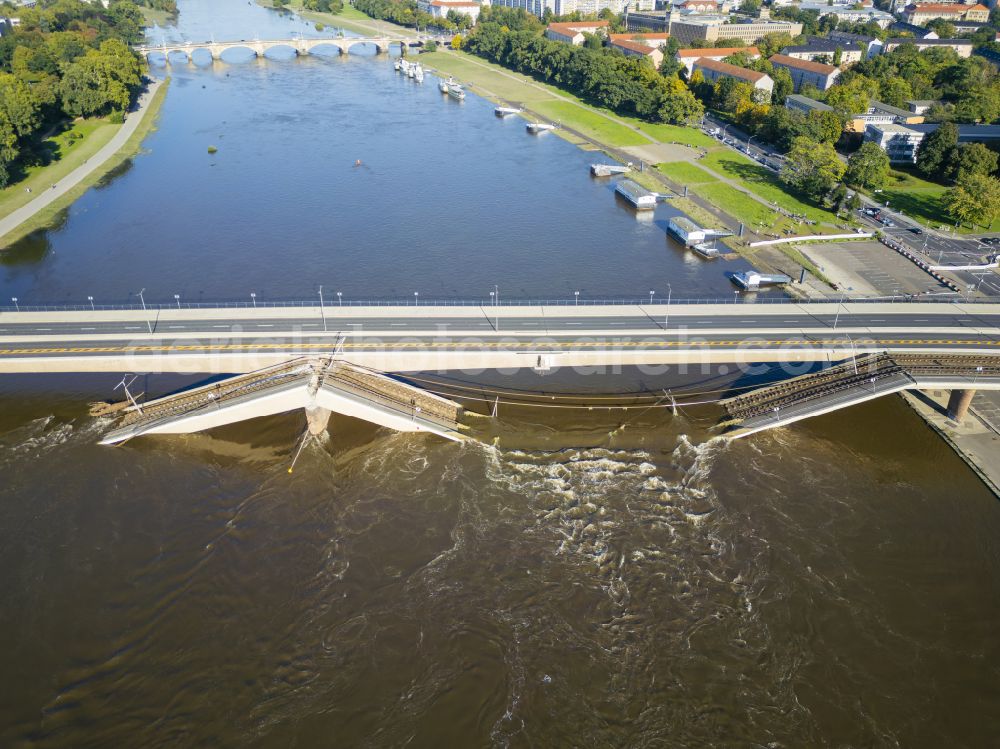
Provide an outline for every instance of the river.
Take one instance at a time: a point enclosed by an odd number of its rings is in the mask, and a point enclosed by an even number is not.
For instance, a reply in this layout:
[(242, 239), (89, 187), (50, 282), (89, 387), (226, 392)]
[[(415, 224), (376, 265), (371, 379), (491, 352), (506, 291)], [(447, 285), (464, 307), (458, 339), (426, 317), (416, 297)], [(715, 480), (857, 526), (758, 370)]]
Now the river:
[[(481, 444), (458, 445), (333, 418), (329, 441), (308, 446), (292, 474), (287, 472), (302, 425), (297, 415), (277, 416), (198, 435), (141, 439), (115, 449), (94, 444), (104, 425), (87, 416), (87, 401), (109, 396), (119, 376), (0, 377), (0, 674), (0, 746), (207, 746), (987, 747), (1000, 735), (1000, 504), (900, 399), (889, 398), (728, 445), (707, 442), (719, 412), (713, 405), (670, 411), (502, 410)], [(585, 172), (591, 158), (556, 137), (529, 137), (518, 121), (499, 121), (482, 99), (442, 100), (430, 79), (420, 88), (373, 55), (239, 60), (236, 52), (225, 65), (176, 67), (158, 128), (132, 163), (76, 203), (59, 227), (25, 241), (1, 260), (2, 293), (38, 302), (125, 301), (143, 286), (154, 299), (305, 298), (321, 283), (352, 298), (484, 296), (496, 284), (508, 296), (629, 296), (683, 289), (685, 296), (731, 294), (718, 265), (693, 262), (664, 241), (665, 207), (649, 222), (638, 221)], [(236, 0), (182, 0), (179, 28), (163, 30), (169, 38), (232, 39), (314, 33), (303, 21)], [(724, 383), (715, 372), (650, 376), (628, 371), (614, 378), (558, 372), (541, 383), (552, 390), (669, 386), (710, 398)], [(538, 380), (484, 374), (485, 387), (539, 386)], [(143, 388), (157, 393), (177, 386), (177, 378), (150, 378)]]

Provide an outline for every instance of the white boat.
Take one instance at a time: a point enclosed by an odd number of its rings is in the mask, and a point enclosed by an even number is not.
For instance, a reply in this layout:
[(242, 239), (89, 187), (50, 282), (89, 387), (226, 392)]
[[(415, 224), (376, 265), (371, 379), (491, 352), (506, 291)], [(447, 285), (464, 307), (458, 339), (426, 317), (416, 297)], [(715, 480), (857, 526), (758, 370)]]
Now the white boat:
[(536, 122), (531, 122), (526, 125), (527, 130), (532, 133), (537, 133), (549, 131), (556, 129), (556, 125), (552, 124)]
[(496, 116), (501, 117), (505, 117), (511, 115), (518, 114), (522, 112), (522, 108), (516, 108), (499, 106), (494, 109)]
[(409, 78), (414, 78), (416, 74), (417, 65), (408, 65), (406, 69), (406, 73)]
[(397, 58), (394, 63), (394, 70), (398, 72), (399, 71), (401, 70), (402, 66), (402, 62), (403, 62), (401, 58)]
[(422, 68), (419, 63), (415, 66), (414, 79), (418, 82), (423, 82), (424, 78), (424, 73)]
[(449, 95), (455, 98), (460, 100), (464, 100), (466, 94), (462, 88), (459, 84), (450, 84), (448, 87), (448, 91)]
[(447, 80), (443, 79), (439, 79), (439, 90), (445, 94), (449, 93), (450, 86), (454, 85), (458, 85), (456, 81), (450, 76)]

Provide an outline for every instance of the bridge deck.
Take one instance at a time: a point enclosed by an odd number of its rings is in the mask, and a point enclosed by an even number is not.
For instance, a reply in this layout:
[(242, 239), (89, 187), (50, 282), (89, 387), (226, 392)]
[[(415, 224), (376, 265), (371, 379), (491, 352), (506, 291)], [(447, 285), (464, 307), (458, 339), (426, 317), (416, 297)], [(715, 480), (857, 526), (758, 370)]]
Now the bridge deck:
[(326, 357), (303, 357), (291, 361), (128, 408), (115, 428), (106, 435), (101, 443), (112, 444), (147, 433), (188, 433), (248, 419), (298, 409), (322, 409), (364, 419), (399, 431), (428, 431), (453, 440), (465, 439), (458, 431), (462, 410), (458, 404), (387, 376)]
[(862, 355), (830, 368), (760, 388), (722, 401), (727, 417), (728, 437), (736, 438), (844, 408), (872, 399), (904, 390), (936, 388), (957, 389), (1000, 389), (1000, 356), (977, 354), (896, 354), (879, 353)]

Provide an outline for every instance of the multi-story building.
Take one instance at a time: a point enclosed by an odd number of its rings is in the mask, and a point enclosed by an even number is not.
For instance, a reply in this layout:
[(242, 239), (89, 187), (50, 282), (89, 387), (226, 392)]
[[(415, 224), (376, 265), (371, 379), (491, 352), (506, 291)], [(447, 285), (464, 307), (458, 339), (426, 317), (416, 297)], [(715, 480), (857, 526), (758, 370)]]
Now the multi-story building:
[(694, 72), (700, 71), (706, 80), (714, 82), (723, 78), (730, 78), (750, 84), (756, 89), (767, 92), (769, 97), (773, 91), (774, 80), (766, 74), (716, 60), (702, 58), (694, 61)]
[[(877, 143), (887, 154), (892, 163), (915, 163), (920, 144), (926, 136), (935, 131), (940, 125), (935, 123), (906, 125), (892, 124), (873, 124), (866, 127), (864, 140)], [(964, 124), (958, 126), (958, 143), (980, 143), (989, 144), (995, 148), (1000, 141), (1000, 125), (980, 125)]]
[(649, 43), (644, 40), (637, 40), (626, 34), (612, 36), (610, 46), (628, 56), (649, 59), (658, 69), (664, 58), (664, 54), (660, 46), (664, 42), (656, 43)]
[(866, 127), (864, 134), (864, 142), (875, 142), (888, 155), (890, 163), (915, 163), (919, 145), (925, 135), (918, 131), (902, 125), (888, 123), (890, 124), (871, 124)]
[(585, 40), (585, 34), (606, 34), (608, 26), (608, 21), (602, 20), (600, 21), (591, 21), (550, 23), (546, 29), (545, 35), (548, 39), (581, 46)]
[(840, 70), (834, 66), (806, 60), (802, 60), (780, 54), (776, 54), (769, 59), (773, 66), (785, 69), (790, 73), (796, 93), (805, 85), (810, 85), (821, 91), (825, 91), (833, 85), (840, 74)]
[(794, 94), (786, 97), (784, 106), (789, 110), (798, 111), (808, 115), (812, 112), (816, 111), (820, 112), (829, 111), (833, 111), (833, 108), (824, 103), (802, 95)]
[[(577, 12), (587, 15), (596, 15), (606, 8), (617, 14), (623, 13), (628, 0), (491, 0), (492, 5), (514, 8), (519, 8), (540, 17), (548, 10), (558, 16), (567, 15)], [(639, 0), (647, 5), (653, 0)]]
[(678, 15), (676, 19), (670, 18), (668, 32), (682, 44), (690, 44), (694, 42), (708, 42), (714, 44), (719, 41), (732, 40), (739, 40), (748, 45), (754, 44), (769, 34), (778, 33), (786, 33), (793, 37), (799, 36), (802, 32), (802, 24), (793, 22), (764, 20), (740, 17), (733, 21), (731, 17), (711, 16), (689, 16), (682, 18)]
[(839, 52), (839, 67), (845, 67), (863, 60), (863, 53), (860, 48), (852, 44), (812, 37), (808, 44), (785, 47), (781, 50), (782, 54), (796, 59), (825, 62), (835, 64)]
[(954, 49), (960, 58), (967, 58), (971, 56), (974, 45), (972, 41), (967, 39), (932, 39), (894, 38), (885, 40), (883, 44), (883, 53), (889, 53), (905, 44), (911, 44), (921, 51), (938, 47), (948, 47)]
[(940, 3), (928, 4), (918, 3), (906, 6), (900, 14), (902, 20), (912, 25), (922, 26), (932, 20), (939, 19), (950, 21), (988, 21), (990, 10), (982, 4), (968, 5), (953, 3), (944, 4)]
[(699, 59), (721, 60), (734, 54), (741, 53), (745, 54), (752, 59), (756, 59), (761, 56), (757, 47), (730, 47), (728, 48), (690, 48), (677, 50), (676, 60), (687, 70), (688, 75), (692, 74), (695, 61)]
[(907, 125), (920, 124), (924, 122), (924, 116), (916, 113), (877, 101), (871, 101), (866, 111), (862, 113), (852, 114), (845, 125), (845, 132), (865, 133), (868, 125), (879, 125), (890, 124)]
[(475, 22), (478, 18), (481, 8), (480, 3), (469, 0), (417, 0), (418, 9), (429, 14), (435, 18), (445, 18), (449, 11), (468, 16)]

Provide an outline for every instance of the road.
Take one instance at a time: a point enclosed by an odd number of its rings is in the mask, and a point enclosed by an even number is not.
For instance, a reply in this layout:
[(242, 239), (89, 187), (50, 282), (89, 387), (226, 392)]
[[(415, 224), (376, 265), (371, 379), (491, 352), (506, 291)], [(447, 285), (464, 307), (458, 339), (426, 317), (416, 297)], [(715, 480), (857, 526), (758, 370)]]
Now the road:
[(303, 354), (340, 351), (349, 359), (392, 371), (431, 366), (442, 369), (536, 365), (534, 354), (572, 357), (564, 361), (621, 364), (663, 361), (666, 354), (699, 362), (707, 351), (720, 361), (736, 361), (752, 350), (756, 361), (843, 358), (856, 350), (991, 350), (1000, 348), (1000, 305), (947, 303), (842, 303), (742, 305), (624, 305), (620, 307), (326, 307), (325, 318), (318, 307), (210, 308), (51, 312), (0, 312), (0, 371), (80, 371), (92, 366), (142, 368), (144, 356), (158, 372), (192, 366), (193, 358), (214, 357), (216, 371), (250, 371), (229, 369), (238, 355), (263, 354), (268, 364)]
[(158, 89), (162, 84), (162, 80), (154, 80), (140, 97), (134, 110), (130, 112), (123, 125), (110, 141), (93, 156), (55, 185), (53, 189), (46, 190), (35, 199), (4, 217), (0, 221), (0, 238), (4, 237), (41, 211), (65, 195), (117, 154), (135, 132), (149, 111), (149, 105)]

